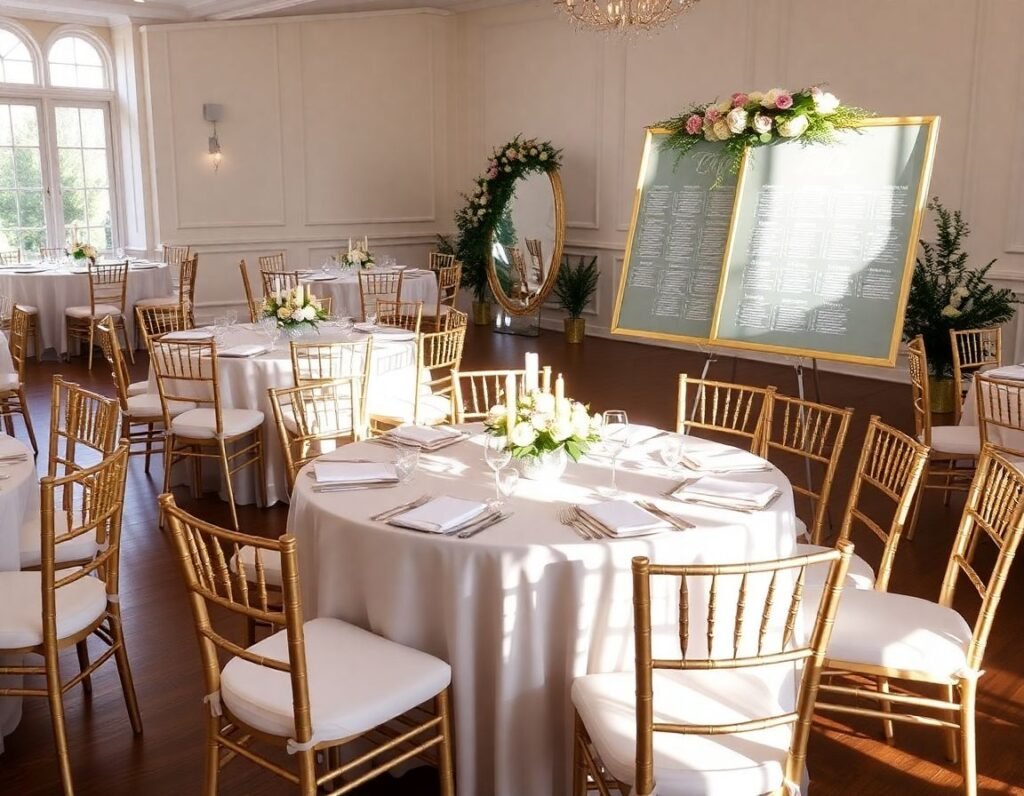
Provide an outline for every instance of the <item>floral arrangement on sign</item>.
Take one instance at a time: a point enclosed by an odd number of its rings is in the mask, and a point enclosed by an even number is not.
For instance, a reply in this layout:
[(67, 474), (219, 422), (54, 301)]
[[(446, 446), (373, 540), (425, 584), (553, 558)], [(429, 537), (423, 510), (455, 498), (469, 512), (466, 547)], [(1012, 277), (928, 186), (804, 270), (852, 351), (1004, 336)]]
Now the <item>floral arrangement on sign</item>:
[(356, 267), (364, 270), (373, 268), (375, 264), (375, 259), (373, 254), (369, 249), (368, 244), (368, 240), (365, 235), (361, 243), (357, 241), (354, 247), (350, 237), (347, 253), (343, 254), (341, 258), (342, 264), (347, 266)]
[(599, 415), (591, 415), (586, 405), (564, 397), (564, 380), (560, 375), (556, 381), (554, 394), (539, 389), (517, 396), (512, 381), (505, 389), (505, 403), (491, 408), (485, 420), (485, 430), (489, 435), (507, 438), (507, 447), (517, 459), (537, 458), (563, 448), (573, 461), (578, 461), (591, 443), (597, 441), (601, 420)]
[(323, 308), (318, 297), (312, 294), (309, 286), (297, 286), (293, 289), (276, 291), (265, 298), (263, 306), (264, 318), (274, 319), (278, 328), (287, 329), (296, 329), (305, 327), (316, 329), (319, 322), (327, 319), (327, 314)]
[(541, 142), (535, 139), (524, 139), (519, 135), (504, 145), (493, 149), (486, 171), (475, 179), (475, 187), (471, 195), (463, 194), (466, 204), (455, 216), (458, 233), (455, 248), (457, 259), (463, 263), (462, 286), (472, 291), (477, 302), (485, 301), (488, 287), (486, 268), (491, 234), (508, 205), (514, 191), (516, 181), (526, 175), (539, 172), (548, 173), (559, 168), (561, 153), (547, 141)]
[(836, 130), (855, 126), (858, 121), (870, 115), (867, 111), (856, 107), (842, 105), (834, 95), (817, 86), (793, 92), (777, 87), (764, 92), (735, 93), (727, 100), (691, 106), (685, 113), (658, 124), (671, 132), (664, 146), (682, 156), (700, 141), (721, 142), (725, 146), (718, 174), (727, 166), (732, 173), (737, 173), (745, 150), (749, 147), (769, 145), (780, 141), (797, 140), (808, 143), (831, 143)]
[(70, 253), (74, 260), (80, 260), (86, 259), (91, 262), (95, 263), (98, 253), (96, 248), (90, 244), (86, 243), (81, 243), (76, 241), (71, 244)]
[(962, 250), (963, 241), (971, 232), (960, 211), (950, 211), (935, 197), (927, 205), (936, 215), (937, 242), (920, 241), (924, 257), (917, 258), (910, 289), (904, 324), (904, 339), (909, 340), (919, 335), (923, 336), (930, 372), (937, 378), (950, 377), (953, 371), (950, 331), (996, 327), (1010, 320), (1015, 312), (1013, 305), (1020, 302), (1010, 289), (997, 289), (987, 282), (986, 276), (996, 260), (992, 260), (979, 269), (970, 269), (967, 264), (968, 253)]

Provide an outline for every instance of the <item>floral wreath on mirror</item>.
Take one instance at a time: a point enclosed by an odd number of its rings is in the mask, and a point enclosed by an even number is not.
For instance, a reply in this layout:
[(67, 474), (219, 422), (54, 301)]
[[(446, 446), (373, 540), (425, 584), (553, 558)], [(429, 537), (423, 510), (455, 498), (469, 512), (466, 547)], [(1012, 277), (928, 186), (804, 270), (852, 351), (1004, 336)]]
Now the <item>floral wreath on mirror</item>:
[(859, 121), (873, 114), (858, 107), (843, 105), (836, 96), (817, 85), (794, 92), (777, 87), (766, 91), (739, 92), (724, 100), (692, 106), (681, 114), (655, 125), (671, 132), (662, 146), (681, 157), (700, 141), (723, 143), (724, 150), (717, 164), (718, 180), (726, 170), (737, 174), (746, 148), (797, 140), (806, 144), (826, 144), (835, 142), (835, 130), (855, 127)]
[(510, 202), (517, 180), (531, 173), (551, 173), (561, 166), (561, 150), (555, 149), (550, 141), (523, 138), (521, 133), (504, 145), (493, 149), (485, 172), (474, 180), (476, 186), (472, 194), (461, 194), (466, 203), (455, 215), (458, 236), (455, 248), (457, 257), (463, 264), (462, 286), (472, 291), (477, 302), (485, 299), (488, 286), (486, 266), (491, 235)]

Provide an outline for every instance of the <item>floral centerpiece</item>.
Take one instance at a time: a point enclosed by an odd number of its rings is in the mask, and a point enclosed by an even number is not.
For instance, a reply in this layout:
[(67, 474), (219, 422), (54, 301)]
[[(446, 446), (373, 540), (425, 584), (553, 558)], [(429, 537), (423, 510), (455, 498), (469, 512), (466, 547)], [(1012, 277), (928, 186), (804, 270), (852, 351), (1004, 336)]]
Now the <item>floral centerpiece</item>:
[[(904, 323), (904, 339), (910, 340), (919, 335), (923, 337), (931, 376), (938, 381), (951, 379), (953, 370), (950, 331), (996, 327), (1010, 320), (1014, 314), (1014, 304), (1020, 303), (1011, 290), (994, 288), (987, 280), (987, 275), (996, 260), (992, 260), (980, 268), (969, 268), (967, 264), (968, 255), (961, 247), (970, 230), (960, 211), (949, 211), (936, 197), (929, 202), (928, 209), (936, 213), (936, 242), (920, 241), (923, 257), (918, 257), (912, 279)], [(952, 398), (951, 381), (945, 390)], [(939, 394), (941, 390), (933, 388), (933, 393)], [(939, 405), (938, 410), (950, 411)]]
[(318, 297), (312, 294), (308, 285), (297, 287), (293, 289), (276, 291), (265, 298), (263, 306), (263, 314), (266, 319), (273, 319), (277, 327), (292, 332), (299, 332), (311, 329), (316, 331), (318, 323), (326, 319), (327, 315)]
[(797, 91), (775, 88), (765, 91), (738, 92), (723, 100), (692, 106), (681, 114), (657, 125), (671, 132), (663, 146), (683, 155), (699, 141), (722, 142), (724, 149), (719, 165), (719, 176), (726, 167), (735, 174), (738, 170), (746, 148), (773, 144), (781, 141), (798, 140), (808, 143), (832, 143), (837, 129), (853, 127), (870, 113), (862, 109), (844, 105), (831, 93), (816, 86)]
[(461, 194), (466, 203), (456, 214), (457, 238), (454, 247), (457, 258), (463, 265), (461, 286), (471, 291), (477, 304), (485, 303), (488, 291), (487, 266), (491, 235), (504, 213), (514, 192), (517, 180), (531, 173), (548, 173), (560, 167), (562, 153), (549, 142), (517, 136), (509, 142), (493, 149), (485, 171), (474, 179), (475, 186), (471, 194)]
[(75, 261), (87, 260), (95, 265), (98, 254), (97, 249), (89, 243), (72, 242), (70, 250), (70, 254)]
[(357, 241), (354, 246), (350, 238), (347, 253), (343, 253), (341, 257), (341, 263), (346, 266), (353, 267), (363, 270), (373, 268), (375, 264), (375, 259), (373, 253), (369, 250), (367, 238), (365, 236), (361, 243)]
[(525, 478), (559, 477), (567, 464), (566, 456), (577, 462), (591, 444), (597, 441), (601, 420), (600, 415), (591, 415), (586, 405), (564, 397), (561, 378), (558, 379), (555, 394), (538, 390), (517, 396), (506, 393), (506, 401), (491, 408), (484, 422), (486, 433), (507, 439), (506, 446), (514, 458), (520, 462)]

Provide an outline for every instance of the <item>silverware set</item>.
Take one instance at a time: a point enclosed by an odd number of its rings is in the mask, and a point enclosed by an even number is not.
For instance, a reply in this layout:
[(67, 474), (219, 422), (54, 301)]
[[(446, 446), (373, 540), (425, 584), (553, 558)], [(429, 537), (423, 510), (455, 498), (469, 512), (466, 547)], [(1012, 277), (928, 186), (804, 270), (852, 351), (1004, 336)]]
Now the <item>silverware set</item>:
[(312, 491), (317, 494), (330, 493), (393, 488), (399, 485), (401, 481), (395, 480), (396, 481), (353, 483), (333, 483), (317, 484), (312, 487)]
[(401, 504), (370, 517), (371, 521), (386, 521), (400, 513), (421, 506), (431, 499), (429, 495), (424, 494), (405, 503)]
[(773, 505), (781, 496), (781, 492), (777, 490), (769, 501), (762, 506), (744, 506), (736, 504), (731, 505), (710, 500), (703, 500), (697, 497), (693, 497), (675, 496), (676, 499), (685, 503), (738, 512), (749, 514), (757, 513), (766, 509)]

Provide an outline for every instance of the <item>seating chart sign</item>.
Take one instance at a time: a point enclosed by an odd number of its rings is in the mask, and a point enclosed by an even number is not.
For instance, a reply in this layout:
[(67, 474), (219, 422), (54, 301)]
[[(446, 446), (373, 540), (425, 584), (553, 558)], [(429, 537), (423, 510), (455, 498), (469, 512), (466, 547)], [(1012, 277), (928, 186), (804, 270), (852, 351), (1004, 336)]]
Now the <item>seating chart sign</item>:
[(855, 130), (838, 131), (836, 143), (828, 145), (785, 144), (748, 150), (741, 170), (711, 342), (717, 345), (879, 365), (895, 365), (938, 131), (938, 118), (867, 119)]
[(650, 127), (647, 135), (612, 331), (619, 334), (703, 343), (710, 335), (735, 196), (736, 175), (724, 173), (721, 186), (715, 187), (715, 144), (699, 143), (681, 158), (674, 152), (660, 148), (669, 131)]

